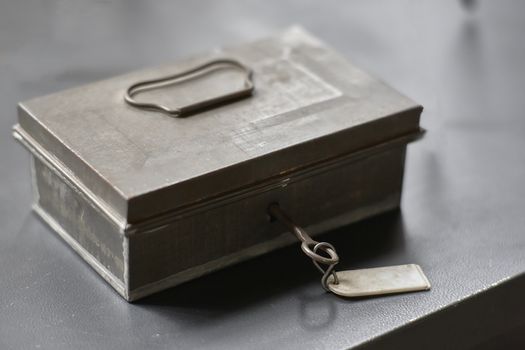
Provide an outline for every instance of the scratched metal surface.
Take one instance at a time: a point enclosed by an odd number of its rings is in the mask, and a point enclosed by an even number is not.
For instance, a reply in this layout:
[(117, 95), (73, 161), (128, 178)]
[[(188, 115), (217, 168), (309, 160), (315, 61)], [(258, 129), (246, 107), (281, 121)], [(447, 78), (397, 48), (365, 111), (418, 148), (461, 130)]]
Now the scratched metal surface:
[[(293, 27), (278, 35), (224, 49), (219, 53), (197, 55), (174, 64), (143, 70), (23, 102), (19, 122), (23, 130), (47, 151), (60, 160), (96, 195), (110, 205), (123, 217), (135, 221), (267, 179), (322, 160), (418, 131), (419, 105), (351, 64), (299, 27)], [(254, 96), (185, 118), (176, 118), (131, 107), (123, 101), (123, 92), (134, 82), (168, 75), (191, 68), (216, 56), (237, 58), (253, 69), (256, 88)], [(178, 85), (143, 93), (138, 98), (143, 101), (156, 101), (173, 106), (182, 106), (236, 89), (243, 78), (241, 72), (223, 71)]]
[[(181, 2), (169, 1), (145, 2), (7, 1), (0, 2), (0, 160), (0, 344), (2, 349), (37, 348), (47, 349), (220, 348), (346, 349), (360, 346), (366, 349), (397, 348), (523, 348), (524, 321), (525, 221), (525, 152), (525, 98), (525, 41), (525, 4), (512, 1), (482, 1), (468, 8), (455, 1), (346, 1), (312, 1), (238, 2), (230, 1)], [(316, 271), (294, 246), (198, 280), (131, 305), (122, 300), (78, 259), (72, 251), (30, 212), (28, 153), (12, 140), (10, 128), (16, 119), (16, 102), (144, 67), (169, 62), (192, 52), (199, 53), (220, 43), (239, 42), (270, 34), (295, 22), (303, 25), (355, 62), (426, 106), (421, 124), (430, 131), (422, 141), (409, 147), (402, 211), (348, 227), (322, 237), (338, 246), (344, 267), (367, 267), (405, 263), (420, 263), (433, 285), (431, 292), (349, 301), (323, 294)]]

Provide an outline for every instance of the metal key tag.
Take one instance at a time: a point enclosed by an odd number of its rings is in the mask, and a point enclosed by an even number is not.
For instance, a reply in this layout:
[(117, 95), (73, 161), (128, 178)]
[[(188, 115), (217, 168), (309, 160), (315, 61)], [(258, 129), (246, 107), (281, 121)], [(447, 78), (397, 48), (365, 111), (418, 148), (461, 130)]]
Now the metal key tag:
[(334, 277), (328, 278), (328, 289), (332, 292), (338, 295), (348, 297), (359, 297), (398, 293), (421, 291), (430, 289), (430, 284), (419, 265), (413, 264), (353, 270), (349, 270), (337, 272), (338, 283), (334, 283)]
[[(279, 221), (301, 241), (301, 249), (308, 256), (323, 275), (321, 282), (324, 289), (342, 297), (360, 297), (429, 290), (431, 286), (419, 265), (413, 264), (363, 269), (341, 271), (335, 272), (335, 266), (339, 263), (339, 258), (334, 247), (326, 242), (318, 242), (312, 239), (304, 229), (294, 223), (283, 211), (277, 203), (269, 206), (269, 213), (271, 217)], [(319, 251), (323, 252), (327, 256), (319, 255)]]

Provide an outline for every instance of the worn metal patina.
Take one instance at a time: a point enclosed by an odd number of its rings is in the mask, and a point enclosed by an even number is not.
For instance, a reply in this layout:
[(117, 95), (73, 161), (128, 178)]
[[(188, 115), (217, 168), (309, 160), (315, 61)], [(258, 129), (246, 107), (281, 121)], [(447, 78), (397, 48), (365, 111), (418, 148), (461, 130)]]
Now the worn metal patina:
[[(32, 152), (36, 211), (127, 300), (133, 300), (242, 260), (264, 253), (293, 241), (279, 226), (267, 221), (268, 204), (277, 202), (313, 233), (351, 222), (395, 208), (399, 205), (406, 144), (420, 134), (419, 121), (421, 106), (354, 66), (309, 34), (298, 28), (292, 28), (281, 35), (232, 48), (193, 57), (171, 65), (140, 71), (21, 103), (19, 107), (19, 123), (15, 128), (15, 136)], [(251, 97), (201, 112), (186, 118), (173, 118), (162, 113), (141, 110), (125, 103), (122, 95), (135, 82), (173, 74), (220, 57), (232, 57), (251, 68), (256, 89)], [(143, 97), (171, 107), (183, 106), (242, 87), (244, 80), (243, 71), (217, 70), (205, 78), (140, 93)]]

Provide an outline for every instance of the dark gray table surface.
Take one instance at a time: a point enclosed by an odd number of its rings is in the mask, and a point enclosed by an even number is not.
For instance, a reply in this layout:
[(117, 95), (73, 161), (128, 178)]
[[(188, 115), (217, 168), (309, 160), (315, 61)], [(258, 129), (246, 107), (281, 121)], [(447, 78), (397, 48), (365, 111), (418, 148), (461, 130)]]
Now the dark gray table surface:
[[(80, 349), (251, 348), (402, 348), (487, 348), (525, 344), (525, 184), (525, 3), (516, 1), (480, 2), (434, 1), (134, 1), (0, 1), (0, 349)], [(332, 232), (322, 237), (339, 247), (343, 268), (371, 267), (391, 264), (420, 263), (434, 286), (430, 292), (346, 301), (321, 291), (318, 274), (297, 247), (291, 247), (233, 267), (148, 298), (136, 304), (127, 304), (30, 211), (31, 195), (27, 152), (12, 140), (10, 128), (16, 121), (16, 102), (145, 67), (165, 63), (221, 45), (235, 44), (271, 34), (295, 23), (300, 24), (336, 48), (355, 63), (376, 75), (425, 106), (421, 124), (429, 131), (423, 140), (409, 147), (401, 210)]]

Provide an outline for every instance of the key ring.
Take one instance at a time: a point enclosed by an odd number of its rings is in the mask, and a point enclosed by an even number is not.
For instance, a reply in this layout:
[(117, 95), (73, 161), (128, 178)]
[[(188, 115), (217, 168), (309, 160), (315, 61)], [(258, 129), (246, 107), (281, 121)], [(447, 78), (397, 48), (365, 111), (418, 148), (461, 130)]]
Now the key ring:
[[(135, 83), (128, 87), (124, 95), (124, 100), (130, 105), (137, 108), (161, 112), (169, 115), (173, 117), (183, 117), (211, 108), (227, 103), (251, 96), (254, 90), (253, 75), (253, 71), (248, 67), (237, 60), (230, 58), (218, 58), (172, 75), (149, 80), (140, 81)], [(240, 71), (244, 73), (244, 79), (242, 88), (232, 92), (202, 100), (188, 105), (172, 108), (160, 104), (149, 102), (139, 102), (133, 97), (142, 92), (182, 83), (183, 82), (197, 78), (222, 68), (232, 68)]]
[[(315, 266), (323, 275), (321, 281), (322, 287), (327, 291), (331, 291), (328, 287), (328, 278), (333, 275), (333, 281), (330, 283), (338, 284), (339, 280), (334, 267), (339, 263), (339, 258), (335, 249), (330, 243), (324, 242), (319, 242), (312, 239), (304, 229), (293, 222), (280, 207), (279, 205), (274, 203), (269, 206), (268, 211), (271, 217), (277, 220), (282, 224), (301, 241), (301, 249), (312, 261)], [(318, 251), (322, 251), (329, 256), (327, 257), (319, 254)], [(325, 269), (320, 265), (328, 265)]]

